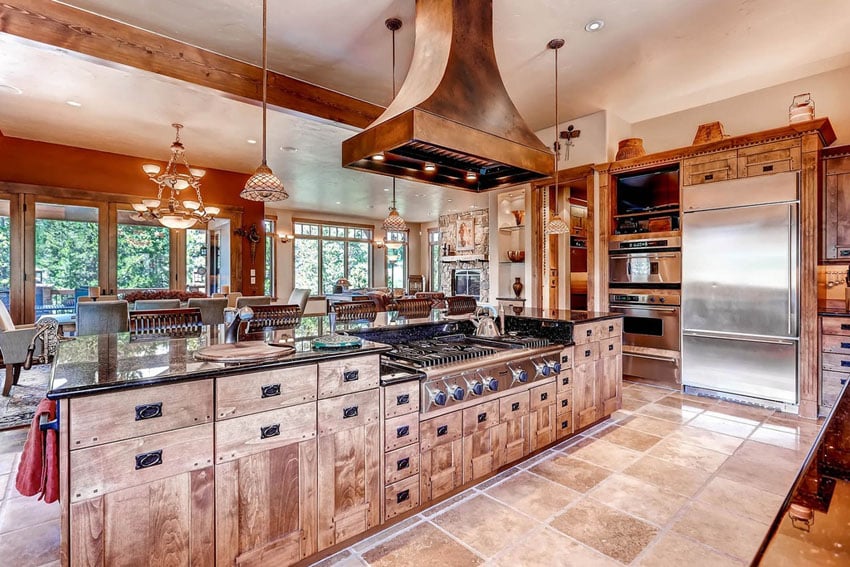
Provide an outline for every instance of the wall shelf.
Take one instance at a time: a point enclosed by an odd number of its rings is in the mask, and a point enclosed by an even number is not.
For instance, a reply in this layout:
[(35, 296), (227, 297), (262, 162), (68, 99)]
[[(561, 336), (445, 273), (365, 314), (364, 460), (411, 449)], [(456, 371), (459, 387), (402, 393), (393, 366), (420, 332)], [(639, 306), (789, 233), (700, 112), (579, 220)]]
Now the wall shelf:
[(476, 261), (487, 262), (489, 256), (481, 254), (468, 254), (466, 255), (455, 255), (441, 256), (440, 258), (441, 262), (472, 262)]
[(524, 229), (526, 225), (517, 225), (513, 226), (503, 226), (499, 227), (499, 230), (505, 232), (513, 232)]

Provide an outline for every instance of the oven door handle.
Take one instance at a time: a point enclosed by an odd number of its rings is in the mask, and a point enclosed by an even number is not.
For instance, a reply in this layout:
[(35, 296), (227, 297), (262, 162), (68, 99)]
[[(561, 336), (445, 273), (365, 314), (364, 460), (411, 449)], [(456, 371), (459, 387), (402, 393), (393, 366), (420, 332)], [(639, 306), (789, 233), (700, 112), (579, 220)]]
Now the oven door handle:
[(622, 356), (628, 356), (647, 359), (651, 360), (655, 360), (672, 363), (678, 365), (679, 361), (677, 358), (646, 354), (624, 351)]
[(679, 311), (679, 307), (662, 307), (642, 305), (635, 305), (623, 306), (611, 305), (608, 307), (612, 310), (625, 311), (636, 309), (664, 312), (675, 313)]

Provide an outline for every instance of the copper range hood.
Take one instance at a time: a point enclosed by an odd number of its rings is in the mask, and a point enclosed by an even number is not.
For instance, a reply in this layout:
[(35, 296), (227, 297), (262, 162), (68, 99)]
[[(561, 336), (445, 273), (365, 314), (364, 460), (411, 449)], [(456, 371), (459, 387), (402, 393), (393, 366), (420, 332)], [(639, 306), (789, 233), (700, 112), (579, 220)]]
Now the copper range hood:
[[(493, 43), (492, 0), (417, 0), (416, 7), (414, 54), (409, 72), (397, 96), (381, 116), (362, 132), (342, 143), (342, 166), (349, 168), (476, 192), (491, 190), (552, 176), (554, 163), (553, 154), (528, 127), (511, 101), (502, 81), (495, 58)], [(433, 171), (426, 171), (426, 164), (434, 164)]]

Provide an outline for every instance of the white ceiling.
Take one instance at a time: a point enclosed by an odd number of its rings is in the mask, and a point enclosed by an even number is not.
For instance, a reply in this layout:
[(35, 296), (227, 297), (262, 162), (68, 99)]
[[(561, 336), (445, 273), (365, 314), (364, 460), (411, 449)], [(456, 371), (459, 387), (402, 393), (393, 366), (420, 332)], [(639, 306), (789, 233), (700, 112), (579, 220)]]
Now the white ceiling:
[[(545, 44), (555, 36), (567, 39), (560, 56), (561, 115), (565, 120), (605, 109), (632, 123), (850, 64), (850, 5), (844, 0), (795, 1), (785, 0), (494, 0), (494, 30), (496, 55), (508, 92), (534, 131), (552, 124), (553, 58)], [(260, 147), (244, 141), (259, 138), (260, 114), (256, 106), (234, 101), (209, 90), (139, 71), (102, 65), (0, 34), (0, 82), (24, 91), (19, 95), (0, 87), (0, 129), (7, 135), (163, 159), (172, 136), (170, 122), (182, 121), (189, 162), (203, 166), (249, 172), (260, 162)], [(414, 0), (312, 0), (269, 0), (269, 56), (271, 69), (385, 106), (391, 97), (391, 35), (382, 24), (387, 17), (400, 16), (406, 25), (397, 33), (398, 75), (403, 78), (412, 55)], [(340, 169), (340, 142), (354, 130), (274, 111), (270, 117), (270, 165), (281, 176), (291, 196), (285, 207), (381, 218), (386, 211), (388, 178)], [(65, 3), (259, 65), (261, 0), (73, 0)], [(399, 186), (399, 209), (404, 217), (415, 222), (435, 219), (440, 212), (484, 205), (487, 197), (403, 181)], [(595, 17), (605, 19), (605, 27), (598, 33), (585, 33), (584, 24)], [(63, 102), (76, 99), (84, 105), (74, 109)], [(281, 152), (280, 146), (298, 147), (298, 152)]]

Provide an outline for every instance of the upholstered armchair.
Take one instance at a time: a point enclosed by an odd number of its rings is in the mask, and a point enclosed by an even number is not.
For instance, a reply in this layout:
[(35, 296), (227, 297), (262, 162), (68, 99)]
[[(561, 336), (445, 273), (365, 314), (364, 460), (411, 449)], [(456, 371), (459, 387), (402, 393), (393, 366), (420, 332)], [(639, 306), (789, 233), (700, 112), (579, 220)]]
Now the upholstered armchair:
[(48, 317), (42, 317), (35, 325), (24, 325), (16, 326), (4, 304), (0, 303), (0, 350), (5, 368), (5, 376), (2, 392), (2, 396), (8, 396), (12, 386), (17, 384), (21, 369), (29, 369), (31, 365), (52, 362), (53, 357), (56, 353), (58, 342), (58, 323), (55, 319)]

